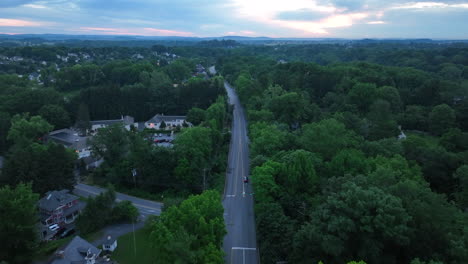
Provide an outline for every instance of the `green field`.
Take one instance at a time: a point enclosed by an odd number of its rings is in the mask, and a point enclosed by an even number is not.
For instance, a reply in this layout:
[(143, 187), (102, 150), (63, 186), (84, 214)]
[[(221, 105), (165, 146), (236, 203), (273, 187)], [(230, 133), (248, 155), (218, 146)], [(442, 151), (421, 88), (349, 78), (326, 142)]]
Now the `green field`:
[(125, 235), (118, 238), (118, 245), (115, 251), (112, 255), (112, 259), (116, 261), (120, 264), (133, 264), (137, 263), (142, 264), (153, 263), (151, 260), (151, 250), (149, 240), (149, 232), (144, 228), (135, 231), (136, 250), (136, 254), (135, 254), (133, 233), (129, 233)]

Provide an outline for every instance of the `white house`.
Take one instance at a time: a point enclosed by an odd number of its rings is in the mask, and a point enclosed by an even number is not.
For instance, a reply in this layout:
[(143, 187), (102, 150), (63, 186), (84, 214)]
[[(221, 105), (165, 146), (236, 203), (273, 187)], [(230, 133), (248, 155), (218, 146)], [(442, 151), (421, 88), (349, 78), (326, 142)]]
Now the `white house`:
[[(177, 127), (181, 128), (185, 126), (187, 127), (191, 127), (193, 126), (190, 122), (186, 122), (186, 116), (166, 116), (163, 114), (156, 114), (156, 115), (146, 122), (145, 121), (145, 126), (146, 128), (155, 129), (160, 129), (171, 130)], [(161, 124), (163, 122), (164, 122), (166, 126), (162, 129)]]
[(130, 130), (131, 125), (134, 125), (136, 127), (139, 125), (134, 122), (134, 118), (130, 116), (122, 116), (121, 119), (111, 120), (102, 120), (92, 121), (90, 122), (92, 127), (91, 128), (92, 131), (97, 131), (97, 129), (104, 128), (110, 126), (110, 125), (120, 123), (124, 124), (125, 128), (128, 130)]
[(113, 238), (109, 235), (107, 238), (107, 239), (103, 244), (103, 250), (111, 251), (112, 252), (116, 249), (117, 245), (117, 240), (115, 239), (111, 239)]

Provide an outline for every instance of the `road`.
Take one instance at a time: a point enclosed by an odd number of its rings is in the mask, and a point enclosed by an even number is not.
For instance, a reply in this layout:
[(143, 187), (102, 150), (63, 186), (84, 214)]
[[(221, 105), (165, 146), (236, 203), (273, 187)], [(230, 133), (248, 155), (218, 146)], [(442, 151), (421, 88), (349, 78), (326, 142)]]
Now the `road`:
[[(163, 204), (156, 202), (139, 198), (116, 192), (116, 201), (120, 201), (127, 200), (132, 202), (135, 207), (139, 210), (142, 217), (145, 217), (149, 215), (160, 215)], [(80, 196), (84, 197), (95, 196), (105, 191), (105, 189), (80, 183), (75, 185), (73, 193)]]
[(252, 189), (249, 183), (243, 183), (243, 177), (249, 175), (249, 160), (248, 139), (246, 129), (247, 125), (244, 111), (234, 90), (226, 81), (225, 85), (229, 98), (230, 104), (234, 105), (233, 120), (231, 131), (231, 142), (228, 160), (228, 169), (226, 179), (223, 203), (224, 211), (224, 217), (227, 230), (227, 234), (224, 239), (223, 247), (226, 254), (225, 258), (225, 262), (231, 264), (245, 263), (252, 264), (259, 262), (259, 254), (257, 249), (255, 221), (253, 206), (253, 202)]

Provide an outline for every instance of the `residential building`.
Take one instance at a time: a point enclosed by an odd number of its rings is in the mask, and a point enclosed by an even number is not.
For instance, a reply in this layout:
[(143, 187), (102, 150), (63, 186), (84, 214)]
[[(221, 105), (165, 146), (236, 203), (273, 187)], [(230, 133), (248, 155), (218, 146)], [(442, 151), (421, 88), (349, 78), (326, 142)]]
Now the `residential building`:
[(84, 202), (80, 201), (78, 196), (69, 193), (69, 190), (61, 190), (59, 191), (50, 191), (46, 193), (45, 197), (39, 200), (38, 205), (40, 216), (41, 223), (45, 226), (48, 227), (52, 225), (57, 224), (60, 226), (64, 226), (73, 222), (78, 216), (81, 211), (85, 206)]
[(62, 129), (50, 132), (46, 139), (63, 145), (67, 148), (73, 149), (78, 155), (79, 159), (91, 156), (90, 148), (88, 144), (88, 139), (91, 137), (80, 136), (78, 131), (73, 130), (68, 128), (66, 129)]
[(104, 250), (113, 252), (117, 247), (117, 240), (109, 235), (107, 238), (106, 242), (104, 243), (102, 247), (103, 249)]
[(55, 255), (55, 259), (50, 264), (91, 264), (110, 263), (114, 263), (108, 259), (100, 257), (102, 250), (99, 249), (80, 237), (76, 235), (66, 247), (62, 249), (57, 251)]
[[(156, 114), (156, 115), (146, 122), (145, 121), (145, 126), (146, 128), (155, 129), (160, 129), (171, 130), (176, 128), (177, 127), (181, 128), (185, 126), (189, 127), (193, 126), (190, 122), (186, 122), (186, 116), (166, 116), (163, 114)], [(164, 122), (166, 126), (164, 128), (160, 126), (162, 122)]]
[(121, 119), (111, 120), (103, 120), (91, 121), (91, 126), (92, 124), (91, 130), (93, 131), (97, 131), (98, 129), (107, 127), (114, 124), (123, 124), (127, 130), (131, 130), (130, 129), (132, 125), (136, 127), (138, 125), (134, 122), (134, 118), (130, 116), (122, 116)]

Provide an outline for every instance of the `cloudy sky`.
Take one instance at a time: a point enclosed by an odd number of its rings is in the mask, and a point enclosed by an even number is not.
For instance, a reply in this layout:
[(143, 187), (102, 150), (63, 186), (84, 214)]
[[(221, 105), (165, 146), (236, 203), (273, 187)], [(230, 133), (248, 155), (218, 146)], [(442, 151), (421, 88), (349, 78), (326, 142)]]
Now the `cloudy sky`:
[(190, 36), (207, 37), (231, 35), (281, 37), (397, 38), (435, 38), (468, 39), (468, 0), (421, 1), (399, 0), (179, 0), (0, 0), (0, 34), (37, 33), (96, 35), (100, 34), (115, 35), (180, 36)]

